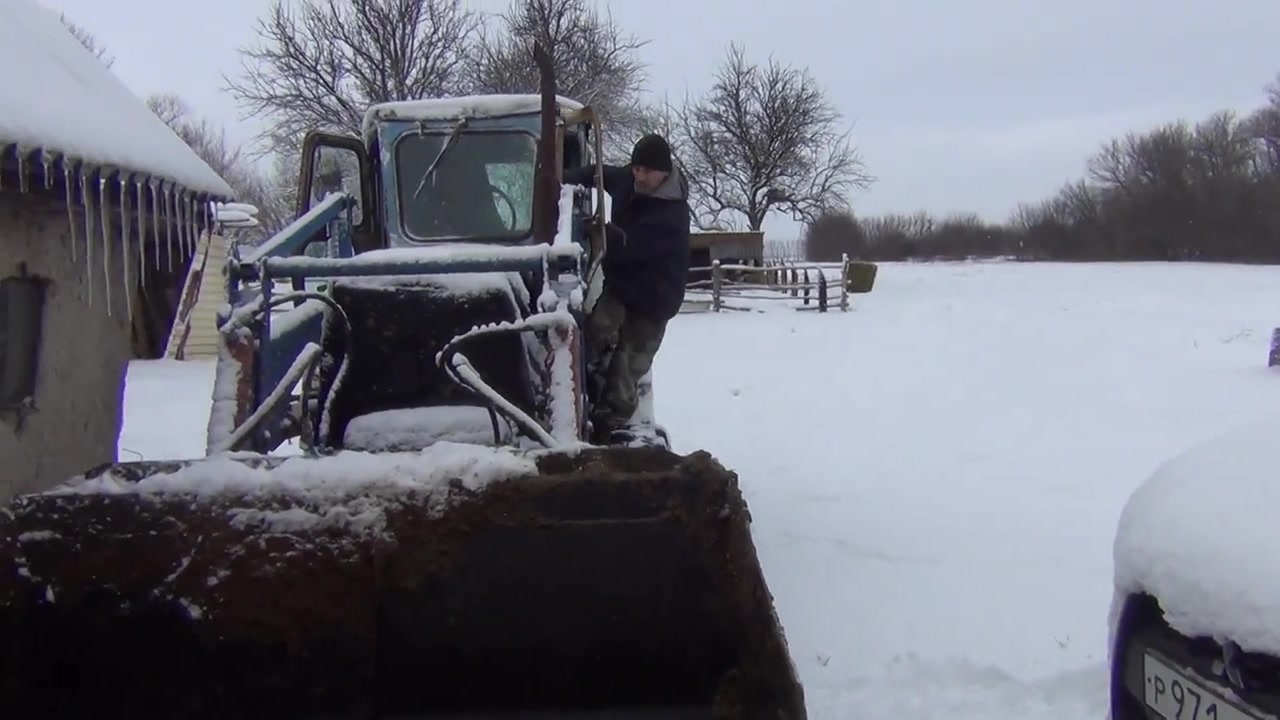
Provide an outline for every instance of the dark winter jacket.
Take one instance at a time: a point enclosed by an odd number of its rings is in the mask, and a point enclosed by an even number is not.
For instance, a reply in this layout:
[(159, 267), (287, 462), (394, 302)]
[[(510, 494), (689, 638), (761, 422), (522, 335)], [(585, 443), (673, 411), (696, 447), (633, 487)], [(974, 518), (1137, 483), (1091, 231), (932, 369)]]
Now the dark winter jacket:
[[(677, 314), (684, 298), (690, 252), (690, 214), (687, 183), (677, 169), (651, 194), (636, 191), (630, 166), (607, 166), (603, 168), (604, 189), (612, 198), (612, 224), (622, 231), (621, 237), (611, 233), (602, 265), (605, 289), (619, 299), (629, 312), (660, 321), (668, 320)], [(594, 167), (565, 171), (564, 183), (594, 187)]]

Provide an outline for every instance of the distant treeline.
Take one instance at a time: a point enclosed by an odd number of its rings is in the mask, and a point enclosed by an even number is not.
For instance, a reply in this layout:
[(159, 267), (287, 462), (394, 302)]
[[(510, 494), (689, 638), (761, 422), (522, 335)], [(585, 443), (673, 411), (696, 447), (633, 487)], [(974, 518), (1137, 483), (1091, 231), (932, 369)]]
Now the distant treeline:
[(1028, 260), (1090, 261), (1111, 260), (1186, 260), (1265, 263), (1280, 263), (1280, 80), (1268, 88), (1268, 104), (1244, 118), (1224, 110), (1195, 125), (1179, 121), (1109, 141), (1088, 161), (1086, 178), (1065, 185), (1056, 195), (1039, 203), (1020, 205), (1005, 224), (985, 223), (975, 215), (935, 218), (924, 213), (861, 218), (846, 214), (822, 216), (808, 227), (802, 241), (804, 257), (812, 261), (837, 261), (843, 252), (868, 260), (947, 259), (1000, 256)]

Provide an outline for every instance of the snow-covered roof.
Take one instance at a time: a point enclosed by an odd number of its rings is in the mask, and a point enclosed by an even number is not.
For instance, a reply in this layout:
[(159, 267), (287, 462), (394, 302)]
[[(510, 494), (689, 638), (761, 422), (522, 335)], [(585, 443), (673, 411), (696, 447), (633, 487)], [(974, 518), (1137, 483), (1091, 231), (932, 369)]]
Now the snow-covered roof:
[(1280, 418), (1272, 419), (1212, 438), (1165, 463), (1132, 494), (1122, 513), (1114, 545), (1115, 583), (1118, 595), (1143, 591), (1157, 599), (1170, 626), (1184, 634), (1234, 640), (1244, 649), (1280, 654), (1280, 576), (1274, 567), (1280, 552), (1280, 534), (1274, 523), (1274, 508), (1280, 505), (1275, 449), (1280, 438)]
[(187, 190), (229, 199), (234, 193), (225, 180), (197, 155), (118, 78), (67, 30), (57, 14), (32, 0), (8, 0), (0, 4), (0, 66), (8, 69), (0, 89), (0, 150), (16, 144), (25, 151), (43, 150), (81, 160), (94, 165), (108, 166), (177, 183)]
[[(541, 111), (541, 96), (537, 94), (501, 94), (497, 95), (481, 95), (387, 102), (372, 106), (367, 110), (364, 120), (364, 129), (367, 134), (372, 128), (374, 121), (382, 119), (435, 120), (448, 120), (465, 116), (475, 118), (537, 113)], [(583, 109), (583, 103), (557, 95), (557, 105), (562, 115)]]

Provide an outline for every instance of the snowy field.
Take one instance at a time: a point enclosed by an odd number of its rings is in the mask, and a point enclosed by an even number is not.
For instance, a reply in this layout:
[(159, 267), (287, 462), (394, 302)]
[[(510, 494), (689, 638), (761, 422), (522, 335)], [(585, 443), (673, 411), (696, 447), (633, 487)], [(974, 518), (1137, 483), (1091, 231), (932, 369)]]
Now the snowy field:
[[(753, 516), (757, 544), (815, 720), (1102, 719), (1106, 712), (1106, 644), (1115, 524), (1128, 494), (1164, 460), (1210, 435), (1278, 413), (1280, 380), (1265, 368), (1268, 334), (1280, 321), (1280, 268), (1191, 265), (964, 264), (882, 265), (874, 294), (855, 299), (856, 312), (819, 315), (777, 305), (765, 313), (683, 314), (673, 323), (655, 369), (656, 408), (679, 451), (707, 449), (740, 474)], [(130, 369), (121, 459), (190, 457), (202, 454), (212, 366), (208, 363), (139, 362)]]

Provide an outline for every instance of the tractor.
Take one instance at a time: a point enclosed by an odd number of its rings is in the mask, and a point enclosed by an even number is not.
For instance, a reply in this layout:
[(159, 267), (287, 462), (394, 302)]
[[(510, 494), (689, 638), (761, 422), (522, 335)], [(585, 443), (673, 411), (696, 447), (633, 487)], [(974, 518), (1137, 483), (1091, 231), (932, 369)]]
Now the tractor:
[(224, 268), (228, 303), (219, 315), (220, 343), (204, 459), (111, 463), (42, 492), (17, 497), (0, 511), (0, 716), (11, 718), (127, 717), (316, 719), (323, 718), (805, 718), (804, 696), (755, 550), (737, 476), (704, 451), (676, 454), (647, 401), (635, 419), (634, 442), (600, 447), (590, 443), (588, 383), (582, 335), (606, 251), (604, 195), (559, 182), (565, 168), (602, 166), (600, 122), (590, 107), (557, 95), (548, 54), (539, 49), (540, 93), (387, 102), (368, 108), (361, 138), (314, 132), (305, 137), (296, 220), (258, 247), (233, 249)]

